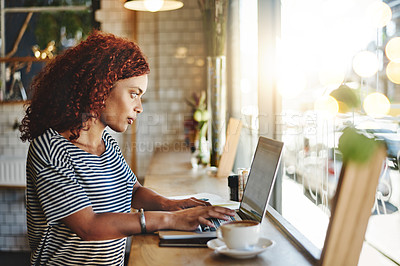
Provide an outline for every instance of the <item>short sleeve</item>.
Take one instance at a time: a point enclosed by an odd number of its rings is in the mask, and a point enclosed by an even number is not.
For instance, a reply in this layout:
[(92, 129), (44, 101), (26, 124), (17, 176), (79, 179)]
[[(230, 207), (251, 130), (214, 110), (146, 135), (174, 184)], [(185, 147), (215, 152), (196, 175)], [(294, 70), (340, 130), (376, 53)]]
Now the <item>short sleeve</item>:
[(38, 173), (36, 183), (37, 194), (41, 205), (47, 219), (50, 223), (54, 223), (82, 209), (91, 205), (90, 201), (84, 190), (76, 180), (74, 170), (72, 166), (62, 162), (53, 162), (45, 167)]

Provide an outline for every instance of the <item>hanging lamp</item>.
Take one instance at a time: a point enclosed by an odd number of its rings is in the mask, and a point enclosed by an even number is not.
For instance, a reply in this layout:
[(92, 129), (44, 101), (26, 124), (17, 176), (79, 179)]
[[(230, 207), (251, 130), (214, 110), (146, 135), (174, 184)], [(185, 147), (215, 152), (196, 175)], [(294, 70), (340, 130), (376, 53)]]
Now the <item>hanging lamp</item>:
[(124, 4), (124, 7), (131, 10), (140, 11), (148, 11), (152, 12), (163, 11), (173, 10), (181, 8), (183, 5), (182, 1), (176, 0), (126, 0)]

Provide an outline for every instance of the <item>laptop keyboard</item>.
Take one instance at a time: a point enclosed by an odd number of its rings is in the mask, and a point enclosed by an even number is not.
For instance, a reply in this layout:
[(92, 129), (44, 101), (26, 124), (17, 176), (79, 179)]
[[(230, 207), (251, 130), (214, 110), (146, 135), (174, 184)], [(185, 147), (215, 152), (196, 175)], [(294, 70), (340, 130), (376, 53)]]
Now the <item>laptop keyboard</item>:
[(216, 230), (219, 226), (223, 224), (231, 221), (235, 221), (235, 218), (229, 216), (229, 220), (226, 221), (221, 219), (213, 218), (207, 219), (209, 220), (213, 223), (215, 227), (211, 227), (206, 225), (200, 225), (201, 231), (204, 232), (216, 231)]

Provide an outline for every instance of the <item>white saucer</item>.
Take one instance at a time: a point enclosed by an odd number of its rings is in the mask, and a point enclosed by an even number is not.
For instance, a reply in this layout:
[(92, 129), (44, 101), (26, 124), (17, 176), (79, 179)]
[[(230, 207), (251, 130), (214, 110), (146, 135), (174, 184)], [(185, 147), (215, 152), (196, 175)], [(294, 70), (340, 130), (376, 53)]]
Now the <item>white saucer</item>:
[(250, 250), (241, 250), (231, 249), (227, 248), (224, 242), (219, 239), (213, 239), (207, 242), (207, 246), (211, 249), (215, 250), (218, 253), (231, 257), (239, 259), (242, 259), (251, 258), (263, 252), (268, 248), (269, 248), (274, 245), (274, 241), (271, 240), (266, 238), (260, 238), (257, 244)]

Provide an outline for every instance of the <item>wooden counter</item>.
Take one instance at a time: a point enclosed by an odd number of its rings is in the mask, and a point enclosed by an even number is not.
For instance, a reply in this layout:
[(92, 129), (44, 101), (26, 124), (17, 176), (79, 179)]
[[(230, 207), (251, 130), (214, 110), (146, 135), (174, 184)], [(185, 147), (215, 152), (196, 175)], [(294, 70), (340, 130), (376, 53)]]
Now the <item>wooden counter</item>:
[[(284, 266), (297, 265), (313, 265), (312, 261), (305, 253), (300, 251), (280, 230), (278, 226), (274, 224), (272, 219), (267, 215), (262, 224), (261, 236), (271, 239), (275, 241), (275, 245), (259, 255), (251, 259), (238, 260), (229, 258), (218, 254), (207, 248), (184, 248), (162, 247), (158, 246), (159, 239), (157, 235), (153, 234), (133, 236), (131, 246), (128, 266), (145, 265), (254, 265), (280, 265)], [(204, 192), (209, 193), (217, 194), (229, 200), (229, 189), (227, 183), (227, 178), (217, 178), (207, 175), (206, 169), (192, 169), (190, 162), (190, 153), (187, 151), (181, 151), (164, 150), (155, 153), (150, 164), (149, 169), (145, 177), (144, 185), (165, 196), (176, 196), (200, 193)]]

